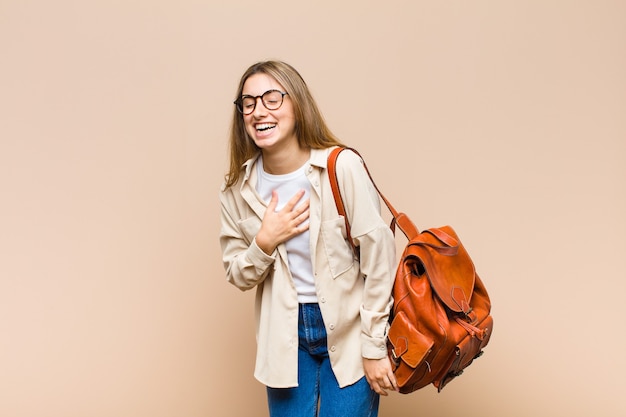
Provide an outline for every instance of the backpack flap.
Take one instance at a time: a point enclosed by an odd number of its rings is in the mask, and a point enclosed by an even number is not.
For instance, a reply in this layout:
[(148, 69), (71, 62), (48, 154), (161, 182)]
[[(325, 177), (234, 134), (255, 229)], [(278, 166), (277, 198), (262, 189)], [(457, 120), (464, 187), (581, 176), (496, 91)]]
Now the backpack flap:
[[(421, 333), (417, 329), (411, 322), (402, 310), (393, 318), (393, 323), (390, 327), (388, 336), (389, 350), (390, 357), (393, 361), (395, 367), (398, 367), (401, 361), (407, 364), (413, 370), (417, 368), (424, 362), (427, 368), (429, 364), (425, 362), (427, 355), (431, 353), (432, 347), (434, 343), (432, 339)], [(407, 379), (411, 376), (412, 372), (409, 374), (395, 374), (401, 384), (403, 379)]]
[(468, 315), (471, 311), (470, 303), (475, 285), (475, 270), (473, 262), (452, 227), (448, 226), (425, 230), (415, 239), (409, 243), (411, 253), (419, 258), (423, 264), (432, 287), (440, 299), (451, 311)]

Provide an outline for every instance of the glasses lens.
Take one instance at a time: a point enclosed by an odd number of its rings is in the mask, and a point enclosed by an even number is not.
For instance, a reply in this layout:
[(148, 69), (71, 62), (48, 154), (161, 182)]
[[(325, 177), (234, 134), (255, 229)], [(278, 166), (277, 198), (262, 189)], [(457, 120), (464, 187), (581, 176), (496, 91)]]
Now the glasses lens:
[(252, 97), (243, 97), (241, 100), (240, 104), (241, 108), (240, 111), (244, 114), (249, 114), (253, 112), (255, 107), (256, 102), (256, 98)]
[(282, 104), (283, 100), (283, 94), (279, 91), (274, 90), (270, 90), (263, 94), (262, 99), (264, 104), (267, 109), (271, 110), (275, 110), (279, 108)]

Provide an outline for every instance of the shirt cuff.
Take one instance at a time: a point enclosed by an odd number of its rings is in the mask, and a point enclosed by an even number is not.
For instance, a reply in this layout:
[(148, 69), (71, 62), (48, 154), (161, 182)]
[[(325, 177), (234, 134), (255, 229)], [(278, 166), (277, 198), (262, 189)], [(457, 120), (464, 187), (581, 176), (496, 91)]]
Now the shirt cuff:
[(366, 336), (368, 335), (361, 334), (362, 350), (362, 356), (367, 359), (382, 359), (388, 356), (387, 350), (387, 338), (373, 338)]
[(250, 246), (247, 254), (248, 258), (252, 265), (257, 265), (259, 269), (264, 270), (274, 262), (276, 258), (277, 253), (277, 249), (274, 250), (271, 255), (266, 254), (258, 245), (255, 238)]

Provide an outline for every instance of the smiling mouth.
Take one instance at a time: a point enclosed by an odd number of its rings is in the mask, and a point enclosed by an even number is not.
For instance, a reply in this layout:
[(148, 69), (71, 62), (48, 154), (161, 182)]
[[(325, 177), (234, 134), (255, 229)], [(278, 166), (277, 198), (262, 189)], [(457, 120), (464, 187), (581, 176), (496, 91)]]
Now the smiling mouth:
[(276, 127), (276, 124), (272, 124), (267, 123), (263, 124), (260, 124), (256, 126), (256, 130), (261, 132), (266, 131), (272, 129)]

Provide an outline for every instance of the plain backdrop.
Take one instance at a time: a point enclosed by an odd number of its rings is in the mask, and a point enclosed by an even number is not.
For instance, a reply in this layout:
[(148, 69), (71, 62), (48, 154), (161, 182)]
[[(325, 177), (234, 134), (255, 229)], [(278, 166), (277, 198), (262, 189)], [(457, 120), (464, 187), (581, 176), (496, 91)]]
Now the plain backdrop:
[(623, 375), (626, 371), (624, 311), (626, 242), (626, 2), (616, 0), (338, 1), (97, 0), (87, 1), (0, 0), (0, 415), (8, 417), (216, 417), (267, 416), (264, 387), (252, 377), (254, 355), (253, 292), (242, 293), (226, 282), (218, 241), (219, 227), (218, 192), (227, 164), (227, 137), (235, 91), (242, 72), (257, 60), (280, 59), (293, 64), (306, 79), (332, 130), (346, 143), (359, 149), (384, 194), (422, 228), (452, 224), (470, 253), (493, 301), (494, 333), (484, 355), (439, 394), (432, 386), (409, 395), (394, 394), (382, 399), (381, 417), (559, 416), (626, 416)]

